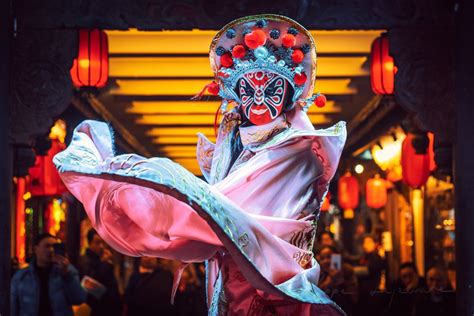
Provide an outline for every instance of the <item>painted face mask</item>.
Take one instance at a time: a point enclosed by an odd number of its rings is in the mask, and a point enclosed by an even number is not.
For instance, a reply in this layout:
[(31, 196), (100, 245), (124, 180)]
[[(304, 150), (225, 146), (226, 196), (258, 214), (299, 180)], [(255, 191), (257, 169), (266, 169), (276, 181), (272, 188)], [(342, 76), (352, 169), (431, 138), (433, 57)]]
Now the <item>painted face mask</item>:
[(238, 90), (242, 104), (242, 110), (246, 118), (252, 123), (256, 125), (262, 125), (270, 122), (280, 115), (286, 102), (288, 91), (288, 83), (284, 78), (274, 73), (262, 71), (246, 73), (238, 82)]

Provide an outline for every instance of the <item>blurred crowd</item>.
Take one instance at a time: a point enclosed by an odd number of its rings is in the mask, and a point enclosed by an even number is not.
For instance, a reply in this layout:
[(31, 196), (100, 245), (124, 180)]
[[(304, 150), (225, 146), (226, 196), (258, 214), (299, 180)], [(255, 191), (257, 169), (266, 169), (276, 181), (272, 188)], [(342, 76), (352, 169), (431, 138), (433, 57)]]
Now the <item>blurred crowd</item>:
[[(149, 257), (138, 258), (132, 274), (128, 276), (124, 286), (120, 286), (114, 265), (112, 251), (92, 228), (87, 235), (88, 247), (75, 268), (69, 261), (65, 252), (64, 246), (57, 237), (47, 234), (39, 234), (34, 243), (34, 256), (26, 268), (16, 271), (11, 281), (11, 307), (12, 315), (121, 315), (206, 315), (205, 280), (204, 266), (200, 264), (192, 264), (185, 267), (174, 261)], [(386, 277), (387, 265), (376, 239), (370, 235), (364, 235), (354, 239), (355, 244), (355, 253), (347, 253), (328, 230), (318, 236), (315, 248), (315, 256), (321, 267), (319, 286), (349, 315), (442, 315), (455, 314), (455, 292), (449, 281), (447, 272), (442, 266), (435, 266), (428, 269), (425, 277), (421, 277), (414, 262), (405, 262), (400, 265), (397, 278), (389, 282)], [(172, 290), (176, 288), (175, 303), (171, 304)], [(180, 279), (173, 276), (183, 273)], [(180, 281), (174, 285), (174, 280)]]
[(349, 315), (363, 316), (376, 315), (408, 315), (412, 316), (435, 315), (456, 315), (455, 291), (449, 281), (447, 270), (441, 266), (435, 266), (428, 269), (425, 278), (420, 275), (414, 262), (405, 262), (400, 265), (397, 278), (389, 283), (386, 277), (387, 265), (379, 245), (374, 237), (370, 235), (365, 235), (354, 240), (361, 245), (355, 248), (357, 253), (353, 254), (346, 253), (342, 246), (336, 241), (330, 232), (325, 231), (319, 235), (315, 253), (321, 269), (319, 287), (323, 290)]

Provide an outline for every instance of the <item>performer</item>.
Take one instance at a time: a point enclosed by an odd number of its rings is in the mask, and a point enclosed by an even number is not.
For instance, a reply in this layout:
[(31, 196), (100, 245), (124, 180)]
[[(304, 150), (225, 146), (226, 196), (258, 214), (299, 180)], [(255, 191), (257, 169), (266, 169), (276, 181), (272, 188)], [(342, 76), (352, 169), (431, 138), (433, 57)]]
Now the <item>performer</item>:
[[(132, 256), (152, 256), (177, 260), (184, 263), (206, 261), (209, 314), (254, 315), (338, 315), (344, 312), (318, 288), (319, 266), (313, 257), (312, 250), (319, 209), (336, 169), (346, 137), (345, 122), (340, 122), (325, 130), (315, 130), (306, 113), (310, 104), (324, 105), (325, 97), (319, 94), (313, 95), (316, 67), (316, 51), (313, 39), (307, 30), (287, 17), (275, 15), (261, 15), (242, 18), (231, 22), (218, 32), (211, 43), (210, 60), (216, 79), (205, 88), (223, 98), (221, 109), (224, 113), (215, 145), (199, 134), (197, 158), (207, 183), (167, 158), (145, 158), (132, 154), (114, 156), (111, 132), (105, 122), (85, 121), (75, 129), (72, 141), (68, 148), (56, 156), (54, 160), (68, 189), (83, 203), (92, 224), (105, 241), (124, 254)], [(175, 289), (179, 279), (179, 274), (175, 279)]]

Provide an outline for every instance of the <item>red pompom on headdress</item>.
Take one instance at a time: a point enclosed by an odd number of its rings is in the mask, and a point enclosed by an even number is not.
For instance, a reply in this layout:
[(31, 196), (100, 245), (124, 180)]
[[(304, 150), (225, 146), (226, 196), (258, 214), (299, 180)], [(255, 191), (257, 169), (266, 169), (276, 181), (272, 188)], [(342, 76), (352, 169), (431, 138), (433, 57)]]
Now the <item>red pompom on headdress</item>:
[(291, 57), (293, 61), (293, 62), (297, 63), (301, 63), (303, 61), (304, 57), (304, 55), (302, 51), (298, 49), (295, 49), (292, 53)]
[(294, 78), (295, 84), (299, 86), (304, 85), (304, 84), (306, 81), (307, 77), (305, 73), (300, 73), (302, 74), (295, 74)]
[(282, 38), (282, 45), (287, 48), (291, 48), (291, 47), (295, 46), (296, 42), (296, 37), (294, 35), (290, 34), (285, 34)]
[(233, 66), (233, 62), (232, 55), (229, 53), (225, 53), (227, 54), (222, 55), (220, 61), (222, 66), (229, 68)]
[(260, 30), (255, 30), (245, 35), (244, 40), (245, 43), (249, 48), (254, 49), (266, 43), (266, 35), (264, 31)]
[(321, 108), (325, 106), (327, 101), (326, 97), (323, 94), (319, 94), (315, 100), (314, 103), (317, 107)]
[(235, 45), (232, 50), (232, 54), (234, 58), (240, 58), (238, 59), (245, 57), (246, 53), (246, 50), (244, 46), (242, 45)]

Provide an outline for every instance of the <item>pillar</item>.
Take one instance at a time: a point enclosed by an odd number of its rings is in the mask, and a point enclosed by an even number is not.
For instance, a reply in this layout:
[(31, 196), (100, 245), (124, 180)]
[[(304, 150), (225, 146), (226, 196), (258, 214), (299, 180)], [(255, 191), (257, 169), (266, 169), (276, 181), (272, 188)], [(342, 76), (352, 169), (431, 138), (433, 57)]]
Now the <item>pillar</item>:
[(455, 212), (456, 237), (457, 305), (457, 315), (474, 315), (474, 309), (474, 200), (473, 196), (474, 190), (474, 92), (473, 86), (474, 66), (474, 44), (471, 37), (474, 32), (474, 25), (471, 20), (474, 15), (474, 3), (470, 1), (459, 2), (455, 8), (456, 14), (455, 21), (456, 25), (455, 46), (455, 97), (457, 122), (456, 126), (454, 175), (455, 179), (455, 197), (456, 201)]
[(10, 53), (10, 49), (12, 29), (10, 1), (0, 1), (0, 106), (0, 189), (0, 291), (0, 315), (9, 315), (9, 297), (11, 266), (10, 264), (11, 252), (11, 226), (12, 162), (11, 156), (12, 152), (11, 146), (9, 140), (9, 131), (10, 75), (9, 67), (11, 64)]

